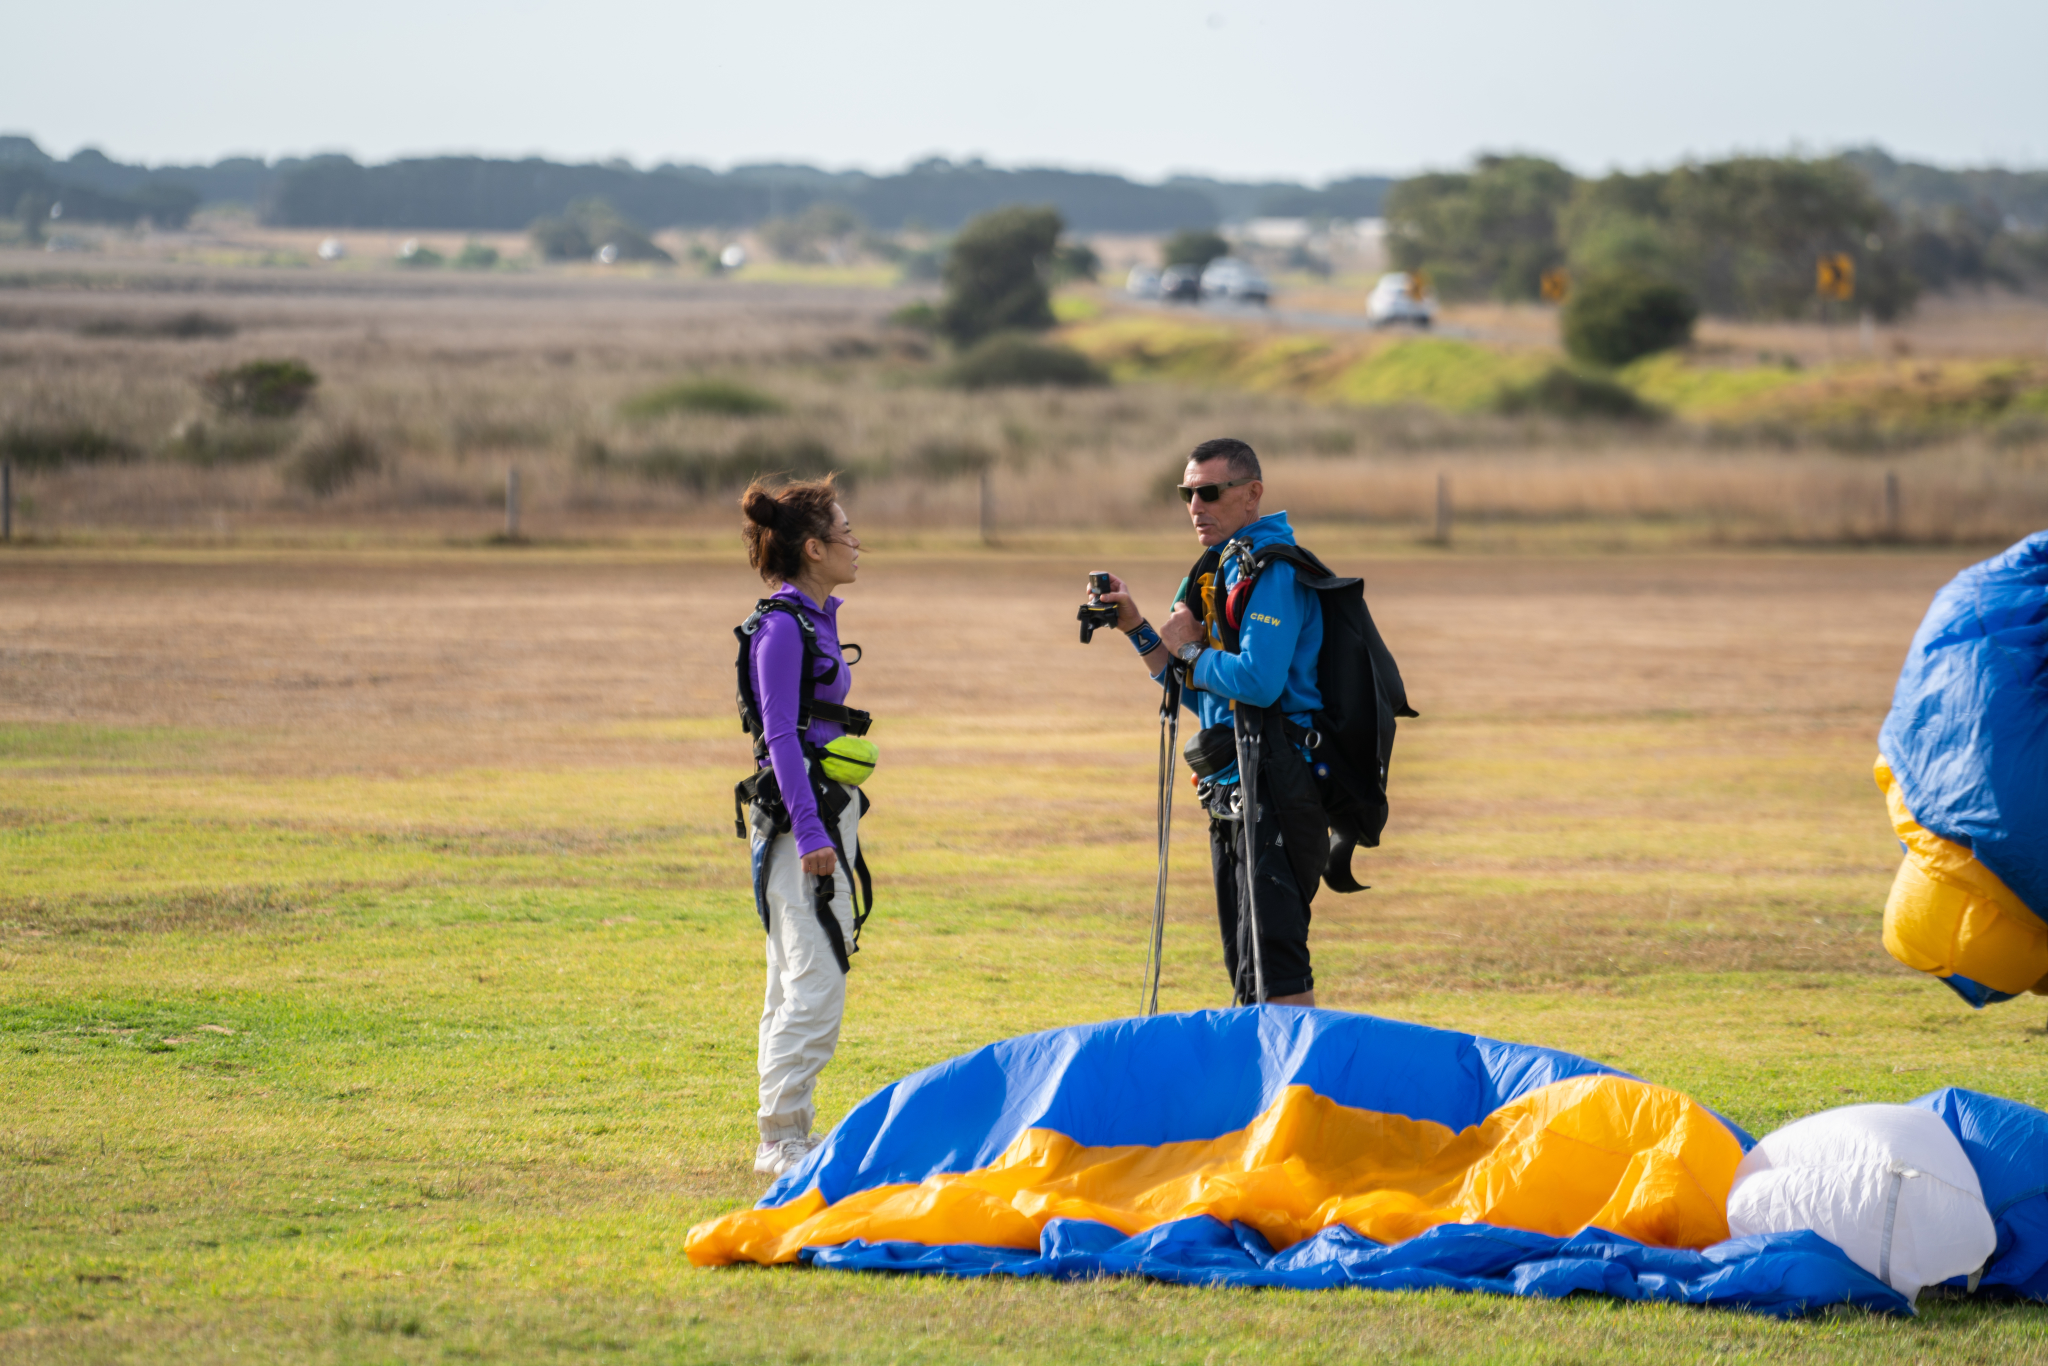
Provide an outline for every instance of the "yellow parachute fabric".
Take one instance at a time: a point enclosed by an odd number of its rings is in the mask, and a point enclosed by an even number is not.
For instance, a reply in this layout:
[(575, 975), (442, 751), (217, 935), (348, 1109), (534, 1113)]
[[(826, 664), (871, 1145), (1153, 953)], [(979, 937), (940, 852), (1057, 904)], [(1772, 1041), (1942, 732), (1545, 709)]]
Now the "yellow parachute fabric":
[(1094, 1220), (1133, 1235), (1164, 1223), (1203, 1214), (1256, 1227), (1278, 1251), (1338, 1223), (1387, 1244), (1447, 1223), (1488, 1223), (1564, 1237), (1593, 1225), (1656, 1246), (1698, 1248), (1726, 1239), (1725, 1204), (1742, 1149), (1725, 1125), (1687, 1096), (1625, 1077), (1584, 1076), (1542, 1087), (1459, 1133), (1435, 1122), (1341, 1106), (1300, 1085), (1291, 1086), (1249, 1126), (1212, 1140), (1145, 1146), (1085, 1147), (1049, 1129), (1027, 1129), (995, 1163), (981, 1170), (864, 1190), (829, 1206), (815, 1188), (780, 1208), (744, 1210), (697, 1226), (686, 1236), (686, 1255), (697, 1265), (789, 1262), (806, 1246), (838, 1245), (855, 1239), (1036, 1249), (1043, 1226), (1054, 1218)]
[(1886, 903), (1883, 942), (1892, 956), (1906, 966), (1944, 978), (1958, 975), (2010, 995), (2030, 991), (2048, 993), (2048, 927), (1969, 850), (1921, 827), (1908, 809), (1886, 759), (1878, 757), (1873, 776), (1885, 796), (1892, 823), (1907, 850)]

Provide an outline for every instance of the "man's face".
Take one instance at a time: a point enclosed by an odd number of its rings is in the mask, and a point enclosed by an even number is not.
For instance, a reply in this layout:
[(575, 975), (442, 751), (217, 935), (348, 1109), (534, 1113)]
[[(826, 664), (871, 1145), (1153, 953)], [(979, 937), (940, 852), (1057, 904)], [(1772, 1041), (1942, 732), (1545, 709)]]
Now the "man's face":
[[(1208, 548), (1221, 544), (1259, 516), (1258, 508), (1263, 491), (1262, 481), (1255, 480), (1234, 488), (1224, 489), (1216, 502), (1207, 502), (1197, 494), (1188, 505), (1188, 512), (1199, 543)], [(1182, 482), (1184, 487), (1228, 484), (1234, 481), (1227, 460), (1220, 457), (1199, 463), (1189, 462)]]

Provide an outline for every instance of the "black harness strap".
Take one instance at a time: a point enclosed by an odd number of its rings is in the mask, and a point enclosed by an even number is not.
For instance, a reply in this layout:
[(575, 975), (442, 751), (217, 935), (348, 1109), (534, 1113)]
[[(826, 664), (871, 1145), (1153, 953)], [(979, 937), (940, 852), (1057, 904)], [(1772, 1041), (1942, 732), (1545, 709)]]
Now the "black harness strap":
[[(837, 679), (840, 661), (827, 658), (818, 644), (815, 625), (798, 606), (785, 598), (760, 599), (754, 612), (734, 632), (740, 643), (737, 661), (737, 698), (743, 732), (752, 737), (757, 770), (735, 786), (735, 833), (746, 838), (745, 806), (758, 805), (771, 824), (770, 849), (764, 852), (758, 878), (765, 887), (774, 836), (791, 830), (791, 821), (768, 759), (765, 727), (751, 679), (751, 646), (767, 613), (780, 611), (792, 617), (801, 629), (804, 649), (797, 732), (803, 738), (815, 719), (840, 725), (853, 735), (865, 735), (873, 722), (869, 712), (815, 699), (816, 689)], [(849, 883), (856, 883), (853, 943), (849, 945), (832, 906), (836, 891), (834, 876), (814, 876), (813, 908), (842, 973), (850, 971), (850, 959), (873, 906), (872, 882), (862, 849), (852, 861), (847, 859), (838, 822), (851, 798), (846, 787), (823, 777), (820, 767), (821, 750), (805, 739), (801, 740), (811, 786), (838, 862), (849, 869)], [(866, 794), (857, 790), (863, 816), (871, 803)], [(764, 925), (768, 929), (765, 902), (758, 902)], [(823, 658), (828, 666), (820, 672), (816, 663)]]
[[(816, 782), (814, 786), (839, 865), (850, 869), (849, 883), (858, 887), (854, 903), (854, 942), (848, 945), (836, 915), (831, 909), (836, 893), (836, 875), (814, 875), (814, 903), (815, 911), (842, 973), (850, 972), (850, 955), (858, 951), (859, 936), (872, 909), (872, 883), (862, 850), (851, 861), (847, 859), (838, 820), (851, 799), (844, 786), (834, 783)], [(870, 803), (865, 794), (853, 789), (860, 796), (862, 816)]]
[[(785, 598), (771, 597), (759, 601), (754, 612), (734, 630), (740, 646), (736, 661), (737, 699), (743, 731), (753, 738), (757, 762), (766, 760), (764, 726), (751, 678), (751, 643), (768, 613), (784, 612), (796, 622), (802, 634), (804, 653), (796, 731), (802, 737), (816, 718), (838, 724), (854, 735), (865, 735), (873, 722), (869, 712), (835, 703), (817, 701), (815, 695), (818, 686), (836, 681), (841, 662), (827, 657), (817, 642), (816, 626), (796, 604)], [(856, 652), (855, 663), (860, 657), (859, 645), (847, 645)], [(820, 672), (815, 665), (825, 659), (826, 667)]]
[[(1294, 743), (1310, 734), (1290, 722), (1277, 704), (1258, 709), (1241, 702), (1233, 703), (1240, 790), (1247, 808), (1236, 832), (1246, 870), (1256, 867), (1258, 805), (1272, 809), (1281, 831), (1281, 842), (1305, 902), (1312, 901), (1328, 859), (1329, 817), (1307, 764), (1299, 762)], [(1230, 654), (1241, 652), (1241, 633), (1252, 589), (1275, 559), (1295, 560), (1284, 552), (1295, 547), (1269, 547), (1254, 553), (1243, 541), (1234, 540), (1207, 550), (1190, 571), (1191, 586), (1210, 574), (1214, 622), (1206, 622), (1205, 605), (1195, 601), (1190, 607)], [(1223, 572), (1230, 563), (1238, 566), (1238, 582), (1226, 588)], [(1256, 756), (1256, 771), (1247, 773), (1243, 761), (1247, 753)]]

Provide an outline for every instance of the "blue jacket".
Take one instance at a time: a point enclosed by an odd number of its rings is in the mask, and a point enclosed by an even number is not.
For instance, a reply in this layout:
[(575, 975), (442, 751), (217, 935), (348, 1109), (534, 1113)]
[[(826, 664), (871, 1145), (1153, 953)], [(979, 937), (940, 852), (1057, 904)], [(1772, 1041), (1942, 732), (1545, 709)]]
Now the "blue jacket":
[[(1295, 566), (1280, 561), (1268, 566), (1252, 589), (1235, 654), (1223, 650), (1212, 619), (1209, 646), (1197, 660), (1192, 689), (1182, 691), (1182, 700), (1205, 727), (1231, 724), (1231, 702), (1236, 699), (1261, 708), (1277, 703), (1291, 721), (1306, 728), (1321, 705), (1316, 669), (1324, 631), (1318, 594), (1297, 584)], [(1285, 511), (1265, 516), (1241, 529), (1233, 539), (1246, 541), (1254, 552), (1268, 545), (1296, 544)], [(1226, 557), (1215, 596), (1219, 615), (1224, 594), (1241, 578), (1237, 566)], [(1236, 782), (1234, 766), (1218, 775), (1218, 782)], [(1197, 585), (1188, 585), (1190, 598), (1199, 592)]]

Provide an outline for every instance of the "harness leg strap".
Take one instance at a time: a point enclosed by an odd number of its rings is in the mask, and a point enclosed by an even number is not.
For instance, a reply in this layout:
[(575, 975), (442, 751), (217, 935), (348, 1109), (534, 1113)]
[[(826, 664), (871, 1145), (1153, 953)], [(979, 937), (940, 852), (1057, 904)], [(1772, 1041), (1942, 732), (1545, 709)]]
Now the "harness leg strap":
[(842, 929), (832, 908), (835, 892), (836, 874), (814, 876), (814, 909), (842, 975), (849, 973), (851, 965), (848, 949)]
[[(847, 860), (839, 822), (850, 799), (842, 786), (814, 780), (814, 790), (839, 867), (847, 870), (850, 890), (857, 883), (867, 894), (870, 908), (872, 895), (864, 860)], [(859, 930), (865, 919), (858, 893), (853, 906), (855, 925), (854, 942), (849, 946), (832, 906), (836, 893), (836, 874), (815, 877), (815, 911), (843, 974), (851, 971), (850, 954), (858, 951)]]

